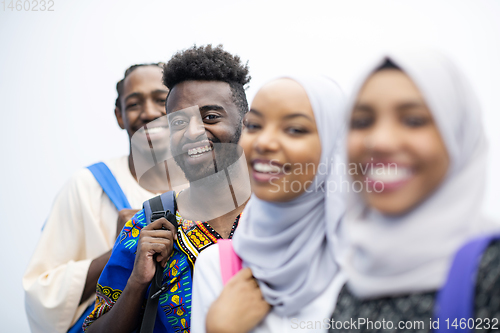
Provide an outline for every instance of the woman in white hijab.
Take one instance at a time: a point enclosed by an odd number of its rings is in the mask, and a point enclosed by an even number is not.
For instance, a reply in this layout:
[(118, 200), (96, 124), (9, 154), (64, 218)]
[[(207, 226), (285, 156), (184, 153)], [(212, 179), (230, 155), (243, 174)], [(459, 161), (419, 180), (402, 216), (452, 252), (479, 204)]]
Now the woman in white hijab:
[(233, 239), (234, 250), (242, 260), (244, 269), (234, 276), (223, 289), (218, 245), (206, 250), (198, 257), (194, 278), (191, 332), (255, 332), (313, 332), (326, 331), (322, 322), (319, 326), (317, 321), (327, 320), (334, 308), (332, 303), (344, 282), (334, 260), (332, 240), (333, 231), (343, 215), (345, 205), (340, 193), (329, 193), (337, 205), (326, 211), (327, 187), (339, 187), (343, 178), (335, 173), (343, 155), (339, 150), (343, 147), (341, 140), (345, 135), (343, 94), (335, 82), (325, 77), (294, 77), (274, 80), (263, 86), (255, 96), (250, 110), (244, 119), (244, 129), (239, 144), (243, 147), (248, 164), (253, 194), (242, 215), (242, 219)]
[[(487, 149), (479, 108), (472, 90), (456, 67), (444, 56), (434, 51), (415, 51), (389, 54), (377, 63), (363, 81), (350, 104), (350, 127), (347, 137), (347, 146), (352, 188), (359, 193), (349, 195), (347, 213), (339, 228), (339, 241), (336, 249), (342, 269), (347, 276), (347, 283), (340, 293), (332, 320), (332, 325), (336, 332), (346, 332), (355, 328), (363, 332), (402, 330), (426, 332), (435, 327), (436, 303), (442, 305), (438, 291), (458, 278), (449, 272), (455, 255), (462, 245), (472, 238), (487, 232), (498, 231), (498, 225), (483, 218), (480, 211), (485, 184)], [(474, 311), (491, 322), (495, 316), (498, 324), (500, 298), (498, 292), (492, 294), (493, 288), (500, 288), (500, 242), (486, 243), (487, 249), (480, 266), (473, 268), (474, 276), (478, 270)], [(453, 328), (453, 318), (441, 318), (440, 329)], [(474, 290), (474, 285), (471, 279), (464, 284)], [(455, 306), (447, 303), (443, 311)], [(457, 298), (466, 291), (462, 289), (457, 294)]]

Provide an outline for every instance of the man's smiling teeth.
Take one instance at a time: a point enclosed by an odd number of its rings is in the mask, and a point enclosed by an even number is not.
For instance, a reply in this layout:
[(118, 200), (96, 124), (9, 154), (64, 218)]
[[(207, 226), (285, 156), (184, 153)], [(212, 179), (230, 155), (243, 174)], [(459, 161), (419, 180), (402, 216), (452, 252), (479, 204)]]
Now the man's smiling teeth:
[(205, 146), (191, 149), (188, 150), (188, 156), (191, 157), (197, 157), (201, 155), (202, 153), (212, 151), (212, 149), (211, 145), (209, 145)]
[(369, 173), (367, 177), (375, 181), (379, 181), (385, 183), (392, 183), (402, 181), (407, 179), (411, 177), (413, 173), (411, 169), (406, 167), (395, 167), (392, 166), (388, 167), (374, 167)]
[(277, 166), (265, 163), (254, 163), (253, 165), (253, 169), (258, 172), (265, 173), (280, 173), (282, 170), (283, 169)]

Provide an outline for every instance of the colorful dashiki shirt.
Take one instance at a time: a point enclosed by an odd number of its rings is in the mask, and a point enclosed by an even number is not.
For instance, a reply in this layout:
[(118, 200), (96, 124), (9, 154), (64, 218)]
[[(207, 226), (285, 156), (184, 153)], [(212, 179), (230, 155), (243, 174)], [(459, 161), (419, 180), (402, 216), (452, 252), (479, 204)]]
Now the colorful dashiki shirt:
[[(157, 317), (155, 325), (154, 332), (183, 333), (190, 333), (190, 324), (192, 281), (195, 260), (200, 252), (222, 238), (207, 222), (195, 222), (183, 219), (177, 210), (176, 216), (179, 227), (177, 241), (174, 245), (174, 249), (163, 273), (163, 284), (167, 284), (168, 288), (160, 295)], [(117, 300), (125, 287), (133, 269), (140, 231), (144, 227), (149, 224), (146, 220), (144, 210), (141, 210), (129, 221), (125, 225), (113, 248), (112, 254), (99, 279), (96, 291), (96, 305), (93, 311), (86, 319), (83, 326), (85, 330), (98, 318), (110, 310)], [(229, 238), (231, 238), (238, 224), (241, 213), (233, 224)]]

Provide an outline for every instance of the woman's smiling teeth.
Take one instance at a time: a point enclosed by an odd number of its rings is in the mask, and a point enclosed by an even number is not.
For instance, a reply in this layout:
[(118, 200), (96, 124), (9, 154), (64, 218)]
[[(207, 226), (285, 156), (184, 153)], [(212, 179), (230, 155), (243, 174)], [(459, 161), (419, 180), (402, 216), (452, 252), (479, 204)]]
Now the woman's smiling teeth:
[(200, 157), (203, 153), (212, 151), (212, 149), (211, 145), (206, 145), (206, 146), (194, 148), (188, 150), (188, 156), (192, 158)]
[(397, 166), (386, 166), (382, 167), (375, 167), (368, 173), (367, 177), (374, 181), (379, 181), (383, 183), (394, 183), (404, 181), (412, 177), (413, 173), (412, 169), (407, 167)]
[(253, 164), (253, 169), (258, 172), (263, 173), (271, 173), (276, 174), (281, 173), (282, 169), (283, 168), (267, 163), (257, 162)]

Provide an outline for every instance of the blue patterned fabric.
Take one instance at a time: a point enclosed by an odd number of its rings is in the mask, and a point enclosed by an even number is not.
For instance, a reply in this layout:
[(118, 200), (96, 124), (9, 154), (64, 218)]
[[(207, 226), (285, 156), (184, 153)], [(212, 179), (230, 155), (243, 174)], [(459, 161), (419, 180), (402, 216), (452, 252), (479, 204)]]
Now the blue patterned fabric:
[[(178, 238), (171, 255), (164, 270), (162, 284), (167, 286), (166, 290), (160, 295), (157, 317), (154, 332), (183, 333), (189, 333), (190, 323), (192, 285), (192, 279), (195, 260), (200, 251), (217, 242), (222, 237), (205, 222), (184, 220), (177, 211), (176, 217), (178, 224)], [(86, 319), (83, 326), (85, 330), (96, 320), (111, 309), (121, 294), (125, 287), (133, 269), (140, 231), (148, 224), (142, 209), (129, 221), (125, 225), (115, 243), (112, 254), (99, 279), (96, 292), (96, 305), (93, 311)], [(231, 237), (238, 223), (240, 216), (234, 222), (230, 237)]]

